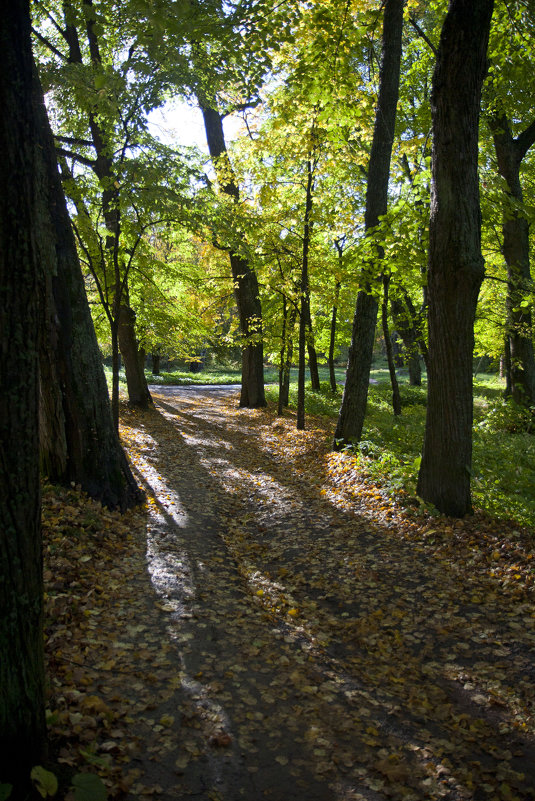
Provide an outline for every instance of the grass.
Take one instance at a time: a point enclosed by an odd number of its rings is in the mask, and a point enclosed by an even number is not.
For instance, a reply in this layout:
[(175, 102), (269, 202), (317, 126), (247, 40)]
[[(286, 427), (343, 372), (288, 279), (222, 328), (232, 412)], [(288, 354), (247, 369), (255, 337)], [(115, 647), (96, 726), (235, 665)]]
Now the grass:
[[(503, 385), (497, 376), (479, 374), (474, 381), (474, 418), (472, 491), (474, 506), (496, 516), (508, 518), (535, 528), (535, 430), (530, 428), (530, 415), (502, 399)], [(391, 391), (387, 369), (383, 363), (377, 363), (370, 374), (375, 383), (370, 384), (367, 412), (362, 441), (352, 449), (366, 472), (393, 494), (403, 491), (414, 498), (425, 423), (426, 387), (409, 387), (406, 376), (401, 370), (400, 381), (403, 409), (401, 417), (394, 417), (391, 408)], [(224, 365), (207, 368), (200, 372), (176, 371), (156, 376), (146, 371), (148, 383), (184, 385), (237, 384), (241, 378), (240, 367)], [(313, 393), (307, 385), (306, 414), (332, 418), (333, 431), (341, 400), (342, 386), (334, 396), (330, 390), (328, 369), (324, 366), (319, 368), (322, 385), (320, 393)], [(277, 402), (278, 369), (272, 365), (265, 369), (266, 393), (269, 400)], [(297, 393), (297, 369), (291, 370), (290, 407), (296, 409)], [(344, 369), (336, 368), (337, 382), (341, 385), (345, 377)], [(124, 375), (121, 371), (121, 389), (126, 390)], [(111, 371), (107, 369), (108, 379), (111, 385)]]
[[(522, 525), (535, 527), (535, 439), (533, 429), (529, 430), (530, 414), (502, 400), (503, 387), (497, 377), (482, 375), (474, 383), (474, 415), (472, 492), (474, 507), (482, 509), (494, 516), (511, 519)], [(412, 387), (402, 381), (400, 385), (403, 408), (402, 415), (396, 418), (392, 412), (390, 383), (379, 379), (379, 383), (370, 385), (366, 418), (361, 442), (350, 449), (357, 457), (363, 470), (392, 494), (402, 491), (410, 497), (416, 497), (416, 484), (424, 432), (426, 405), (426, 387)], [(333, 397), (328, 385), (323, 384), (321, 393), (313, 393), (308, 386), (306, 404), (308, 414), (333, 417), (333, 427), (340, 408), (342, 389)], [(297, 386), (293, 384), (290, 393), (290, 406), (296, 408)], [(270, 400), (276, 401), (277, 389), (267, 389)]]

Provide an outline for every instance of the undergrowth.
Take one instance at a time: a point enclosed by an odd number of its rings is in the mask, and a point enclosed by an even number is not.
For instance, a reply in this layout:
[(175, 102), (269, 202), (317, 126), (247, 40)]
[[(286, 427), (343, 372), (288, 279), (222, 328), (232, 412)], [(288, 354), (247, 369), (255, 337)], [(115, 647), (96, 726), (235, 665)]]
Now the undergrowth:
[[(494, 377), (480, 378), (474, 385), (474, 410), (472, 488), (474, 506), (496, 516), (515, 520), (522, 525), (535, 526), (535, 445), (533, 414), (501, 398), (501, 389)], [(367, 412), (361, 442), (346, 449), (357, 458), (362, 471), (392, 494), (402, 492), (410, 498), (416, 498), (416, 485), (424, 433), (426, 405), (426, 388), (400, 384), (402, 414), (397, 417), (392, 414), (390, 383), (380, 382), (369, 387)], [(322, 384), (321, 392), (312, 392), (308, 384), (306, 395), (306, 414), (333, 417), (333, 427), (340, 408), (342, 388), (334, 396), (327, 384)], [(296, 408), (297, 388), (292, 384), (290, 391), (290, 408)], [(278, 391), (274, 388), (268, 391), (269, 399), (276, 401)]]

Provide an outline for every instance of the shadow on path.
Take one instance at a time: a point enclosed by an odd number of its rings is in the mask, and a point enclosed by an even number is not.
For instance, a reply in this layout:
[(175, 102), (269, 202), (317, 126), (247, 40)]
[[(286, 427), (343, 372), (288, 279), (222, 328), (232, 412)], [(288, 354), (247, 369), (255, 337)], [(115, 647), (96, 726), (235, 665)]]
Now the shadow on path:
[(161, 785), (164, 798), (242, 799), (284, 801), (343, 801), (351, 799), (522, 799), (535, 797), (535, 755), (532, 734), (525, 725), (533, 698), (533, 606), (524, 602), (505, 608), (491, 586), (473, 585), (459, 567), (433, 559), (392, 536), (392, 531), (336, 509), (322, 493), (271, 453), (261, 430), (279, 425), (263, 412), (229, 411), (222, 393), (169, 389), (152, 393), (158, 409), (125, 419), (136, 437), (130, 454), (152, 500), (147, 539), (147, 571), (158, 602), (170, 652), (176, 654), (176, 695), (163, 700), (153, 716), (177, 717), (169, 731), (168, 750), (143, 763), (145, 772)]

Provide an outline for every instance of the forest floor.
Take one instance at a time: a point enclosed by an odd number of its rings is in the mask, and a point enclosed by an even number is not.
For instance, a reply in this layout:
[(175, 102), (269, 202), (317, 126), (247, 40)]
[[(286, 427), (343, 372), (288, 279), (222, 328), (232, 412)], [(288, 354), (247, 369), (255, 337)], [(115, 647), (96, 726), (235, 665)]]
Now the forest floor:
[(535, 565), (533, 532), (478, 514), (460, 521), (425, 515), (364, 479), (351, 456), (330, 453), (332, 421), (308, 419), (306, 432), (296, 432), (293, 413), (278, 419), (272, 410), (238, 410), (236, 391), (164, 386), (154, 391), (155, 408), (145, 413), (122, 410), (122, 436), (135, 473), (147, 492), (147, 506), (120, 517), (73, 491), (44, 487), (47, 605), (47, 653), (50, 688), (50, 731), (60, 779), (79, 770), (102, 775), (110, 798), (199, 799), (203, 801), (323, 801), (456, 799), (535, 800)]

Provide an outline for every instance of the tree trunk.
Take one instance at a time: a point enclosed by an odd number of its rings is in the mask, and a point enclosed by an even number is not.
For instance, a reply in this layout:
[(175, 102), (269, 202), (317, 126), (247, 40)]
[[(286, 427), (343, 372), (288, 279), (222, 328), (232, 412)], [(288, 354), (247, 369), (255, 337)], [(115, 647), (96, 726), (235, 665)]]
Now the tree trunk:
[(382, 305), (382, 327), (392, 389), (392, 404), (394, 416), (401, 415), (402, 410), (400, 393), (396, 373), (392, 343), (388, 323), (388, 297), (389, 283), (390, 279), (385, 275), (383, 278), (383, 285), (384, 291)]
[[(312, 201), (313, 195), (314, 171), (310, 157), (307, 162), (307, 180), (305, 202), (302, 261), (300, 289), (301, 300), (300, 307), (299, 338), (298, 396), (297, 403), (297, 429), (301, 430), (305, 429), (305, 349), (311, 335), (311, 323), (309, 293), (308, 262), (310, 242)], [(319, 388), (319, 375), (316, 380)], [(317, 360), (315, 365), (317, 374)]]
[(286, 329), (286, 350), (283, 371), (282, 382), (279, 397), (279, 409), (278, 414), (281, 415), (283, 408), (287, 408), (289, 404), (289, 391), (291, 370), (293, 354), (293, 339), (295, 323), (298, 311), (296, 305), (292, 304), (291, 310), (288, 317), (288, 321)]
[(421, 386), (421, 369), (419, 356), (422, 344), (427, 356), (427, 350), (422, 334), (420, 316), (416, 311), (409, 294), (402, 290), (404, 299), (394, 298), (390, 299), (390, 308), (396, 329), (403, 342), (405, 350), (405, 361), (409, 370), (409, 381), (411, 385)]
[(155, 377), (160, 375), (160, 366), (161, 354), (159, 348), (153, 349), (151, 354), (152, 362), (152, 373)]
[(341, 282), (336, 280), (334, 301), (332, 307), (330, 331), (328, 362), (331, 391), (335, 394), (337, 390), (337, 385), (334, 364), (334, 355), (336, 336), (337, 312), (341, 286)]
[(528, 407), (535, 405), (535, 358), (533, 345), (532, 308), (531, 296), (533, 285), (530, 270), (530, 247), (528, 219), (522, 210), (523, 194), (520, 176), (520, 168), (524, 157), (535, 141), (535, 121), (516, 138), (512, 137), (509, 121), (504, 113), (490, 118), (489, 123), (493, 136), (499, 172), (506, 182), (507, 189), (504, 195), (503, 230), (503, 253), (507, 267), (507, 335), (509, 339), (510, 359), (511, 395), (516, 402)]
[(283, 416), (283, 391), (285, 376), (285, 367), (287, 347), (288, 313), (288, 305), (285, 297), (283, 296), (282, 300), (283, 304), (283, 319), (281, 337), (281, 343), (279, 367), (279, 384), (278, 401), (277, 416)]
[(41, 317), (44, 337), (40, 346), (41, 386), (41, 462), (51, 481), (67, 485), (74, 483), (109, 507), (124, 509), (140, 501), (142, 496), (134, 480), (112, 422), (108, 391), (99, 350), (89, 309), (75, 243), (57, 165), (53, 138), (36, 72), (34, 87), (35, 116), (39, 127), (39, 138), (47, 185), (47, 208), (49, 216), (50, 237), (41, 237), (41, 259), (46, 268), (46, 300)]
[[(42, 556), (40, 511), (38, 418), (39, 384), (38, 362), (40, 301), (44, 288), (39, 241), (50, 234), (46, 206), (46, 179), (39, 150), (38, 131), (32, 100), (32, 62), (29, 6), (27, 0), (14, 0), (3, 7), (0, 25), (0, 101), (2, 112), (0, 123), (0, 180), (2, 188), (0, 195), (0, 444), (0, 611), (0, 782), (13, 785), (12, 798), (26, 798), (31, 767), (41, 761), (45, 743)], [(9, 347), (17, 350), (17, 361), (10, 358)]]
[[(264, 383), (262, 322), (262, 313), (257, 276), (247, 259), (234, 252), (230, 252), (229, 256), (242, 338), (242, 384), (239, 406), (253, 408), (266, 406)], [(239, 189), (227, 152), (221, 116), (211, 104), (199, 96), (199, 102), (202, 111), (208, 146), (221, 191), (231, 197), (236, 204), (239, 200)]]
[(135, 330), (136, 314), (129, 306), (122, 304), (120, 308), (119, 317), (118, 333), (119, 345), (124, 364), (128, 390), (129, 404), (138, 408), (145, 409), (153, 402), (148, 388), (141, 357)]
[(433, 81), (432, 102), (433, 134), (432, 181), (428, 288), (429, 352), (427, 416), (422, 458), (418, 481), (418, 494), (447, 515), (462, 516), (471, 512), (470, 481), (472, 458), (472, 426), (473, 416), (472, 371), (474, 337), (473, 328), (478, 295), (484, 272), (484, 264), (481, 253), (481, 223), (477, 166), (478, 160), (478, 130), (481, 90), (487, 67), (486, 57), (493, 0), (451, 0), (443, 26)]
[[(365, 218), (365, 228), (368, 236), (373, 236), (373, 230), (387, 210), (389, 176), (399, 90), (399, 81), (401, 56), (404, 0), (385, 0), (382, 41), (382, 56), (379, 83), (379, 91), (374, 130), (368, 170)], [(333, 447), (338, 450), (343, 444), (360, 440), (365, 416), (378, 310), (378, 302), (370, 286), (358, 292), (348, 364), (345, 389), (335, 434)], [(382, 247), (377, 243), (377, 257), (382, 258)]]

